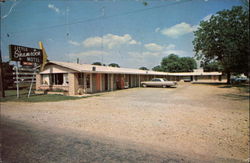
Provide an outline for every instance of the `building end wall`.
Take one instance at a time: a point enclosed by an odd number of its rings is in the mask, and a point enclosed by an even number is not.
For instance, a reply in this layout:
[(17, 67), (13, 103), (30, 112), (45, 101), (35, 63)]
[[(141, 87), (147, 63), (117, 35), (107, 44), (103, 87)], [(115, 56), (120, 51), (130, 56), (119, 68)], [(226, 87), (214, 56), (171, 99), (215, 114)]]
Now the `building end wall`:
[(77, 93), (77, 91), (79, 87), (77, 76), (77, 74), (72, 73), (68, 73), (69, 88), (69, 96), (76, 95)]
[(41, 85), (41, 74), (36, 74), (36, 90), (39, 90)]

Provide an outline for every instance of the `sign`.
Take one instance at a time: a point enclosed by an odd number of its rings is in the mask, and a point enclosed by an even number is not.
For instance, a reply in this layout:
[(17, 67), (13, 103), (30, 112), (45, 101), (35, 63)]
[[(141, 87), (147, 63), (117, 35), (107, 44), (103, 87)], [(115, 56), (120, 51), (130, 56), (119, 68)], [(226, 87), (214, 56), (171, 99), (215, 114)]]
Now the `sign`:
[(42, 60), (42, 64), (40, 68), (40, 69), (42, 72), (44, 68), (46, 63), (47, 63), (47, 59), (48, 57), (44, 47), (43, 46), (42, 42), (39, 42), (39, 46), (42, 51), (43, 55)]
[(15, 61), (17, 61), (28, 62), (41, 64), (43, 61), (43, 54), (41, 49), (32, 48), (16, 45), (9, 45), (9, 48), (10, 60)]
[(29, 62), (21, 61), (21, 65), (24, 66), (32, 66), (33, 68), (34, 64), (35, 63)]

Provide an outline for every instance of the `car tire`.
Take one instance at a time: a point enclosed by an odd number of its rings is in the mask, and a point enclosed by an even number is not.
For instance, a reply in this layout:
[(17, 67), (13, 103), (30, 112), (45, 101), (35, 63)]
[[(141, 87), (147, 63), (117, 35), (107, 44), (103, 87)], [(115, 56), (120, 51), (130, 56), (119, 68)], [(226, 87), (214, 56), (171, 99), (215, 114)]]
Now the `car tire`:
[(168, 86), (164, 85), (163, 84), (163, 88), (166, 88)]
[(147, 86), (146, 84), (142, 84), (142, 85), (145, 89)]

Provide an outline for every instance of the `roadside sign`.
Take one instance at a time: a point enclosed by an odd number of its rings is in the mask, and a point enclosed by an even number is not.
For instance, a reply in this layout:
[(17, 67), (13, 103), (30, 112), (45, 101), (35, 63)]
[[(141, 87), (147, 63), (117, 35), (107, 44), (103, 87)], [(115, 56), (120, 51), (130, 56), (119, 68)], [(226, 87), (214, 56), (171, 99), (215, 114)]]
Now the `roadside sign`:
[(41, 64), (43, 61), (43, 54), (41, 49), (32, 48), (16, 45), (9, 45), (9, 50), (10, 60), (15, 61), (20, 61), (25, 62), (36, 63)]
[(29, 66), (33, 67), (34, 65), (34, 63), (30, 62), (21, 61), (21, 65), (24, 66)]
[[(19, 98), (19, 84), (22, 83), (31, 83), (30, 86), (29, 90), (28, 97), (30, 96), (32, 87), (35, 82), (35, 77), (36, 73), (43, 70), (45, 65), (47, 62), (48, 58), (44, 48), (42, 42), (39, 42), (39, 45), (40, 49), (33, 48), (16, 45), (9, 45), (9, 50), (10, 60), (12, 61), (16, 61), (15, 73), (12, 73), (16, 76), (13, 78), (17, 81), (15, 81), (17, 88), (17, 98)], [(21, 66), (24, 66), (22, 67), (18, 67), (18, 66), (19, 61)]]

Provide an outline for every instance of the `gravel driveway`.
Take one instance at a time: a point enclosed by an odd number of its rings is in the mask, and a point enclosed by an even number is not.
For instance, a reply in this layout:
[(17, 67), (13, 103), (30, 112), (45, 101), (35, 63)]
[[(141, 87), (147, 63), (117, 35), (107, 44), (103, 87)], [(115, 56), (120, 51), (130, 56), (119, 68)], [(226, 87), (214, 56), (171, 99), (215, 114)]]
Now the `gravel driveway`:
[(3, 161), (10, 162), (202, 162), (237, 162), (244, 162), (248, 157), (249, 135), (249, 95), (236, 88), (229, 88), (223, 85), (213, 85), (182, 83), (176, 88), (136, 88), (118, 91), (103, 93), (99, 96), (79, 100), (59, 102), (29, 103), (1, 103), (1, 127), (3, 140), (2, 143), (2, 155)]

